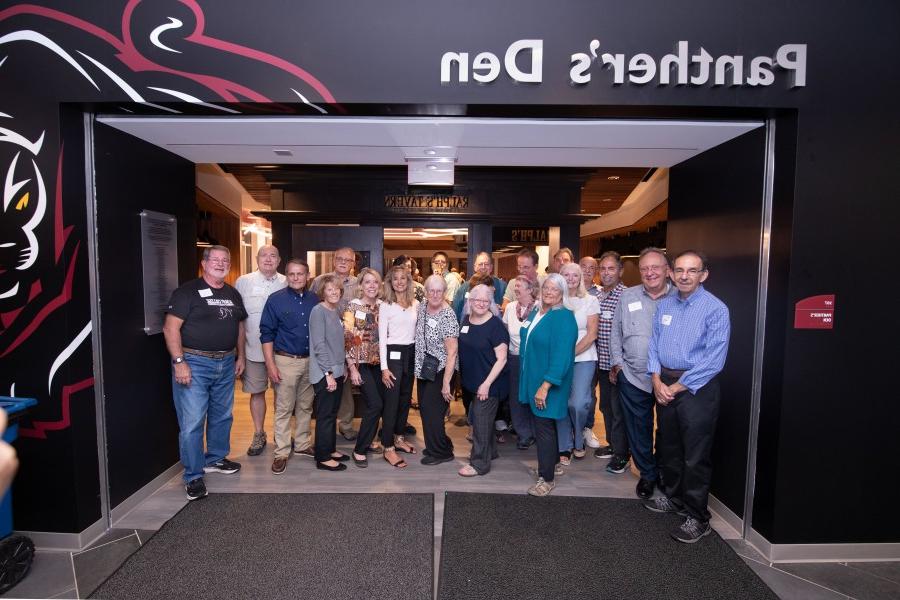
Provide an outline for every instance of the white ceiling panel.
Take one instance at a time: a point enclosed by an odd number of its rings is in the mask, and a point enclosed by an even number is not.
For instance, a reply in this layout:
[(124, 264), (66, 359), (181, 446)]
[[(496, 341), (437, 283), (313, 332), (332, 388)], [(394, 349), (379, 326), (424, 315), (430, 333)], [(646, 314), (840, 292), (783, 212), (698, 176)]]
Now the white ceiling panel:
[[(161, 147), (196, 163), (404, 165), (407, 157), (456, 157), (458, 166), (638, 167), (651, 166), (668, 167), (761, 126), (761, 122), (630, 120), (567, 120), (440, 118), (324, 118), (171, 117), (157, 118), (108, 116), (97, 120)], [(277, 156), (274, 150), (290, 150), (291, 156)]]

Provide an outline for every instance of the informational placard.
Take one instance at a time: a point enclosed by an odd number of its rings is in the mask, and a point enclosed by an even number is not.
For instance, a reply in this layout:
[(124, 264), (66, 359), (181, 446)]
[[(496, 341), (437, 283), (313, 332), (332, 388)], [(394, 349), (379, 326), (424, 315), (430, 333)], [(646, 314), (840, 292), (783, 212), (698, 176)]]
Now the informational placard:
[(177, 234), (177, 222), (175, 216), (143, 209), (140, 214), (141, 222), (141, 231), (144, 313), (144, 331), (148, 336), (162, 332), (165, 315), (165, 310), (172, 293), (178, 287)]
[(835, 297), (832, 293), (831, 295), (820, 295), (806, 298), (799, 301), (795, 304), (795, 310), (794, 329), (833, 329), (835, 308)]

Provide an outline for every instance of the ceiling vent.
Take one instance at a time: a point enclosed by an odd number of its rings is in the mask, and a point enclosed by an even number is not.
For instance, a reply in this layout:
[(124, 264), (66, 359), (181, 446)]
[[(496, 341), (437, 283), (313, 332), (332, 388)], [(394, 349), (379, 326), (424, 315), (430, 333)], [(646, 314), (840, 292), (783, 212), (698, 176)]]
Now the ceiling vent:
[(293, 156), (293, 154), (291, 150), (287, 149), (273, 149), (274, 154), (275, 154), (279, 156)]

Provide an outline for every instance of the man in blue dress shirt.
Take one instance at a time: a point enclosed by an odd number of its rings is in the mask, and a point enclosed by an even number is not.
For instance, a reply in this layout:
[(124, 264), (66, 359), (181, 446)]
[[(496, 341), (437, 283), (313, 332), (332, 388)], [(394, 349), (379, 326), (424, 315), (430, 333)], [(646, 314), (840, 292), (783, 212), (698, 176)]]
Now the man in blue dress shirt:
[(712, 469), (711, 452), (720, 402), (718, 375), (725, 363), (730, 333), (729, 311), (721, 301), (702, 287), (709, 275), (706, 257), (698, 251), (684, 251), (675, 258), (672, 279), (679, 293), (661, 300), (656, 311), (648, 355), (648, 368), (657, 402), (657, 448), (661, 478), (660, 489), (664, 495), (645, 502), (644, 506), (654, 512), (675, 513), (685, 516), (685, 521), (671, 532), (672, 538), (685, 543), (694, 543), (710, 533), (710, 515), (707, 505)]
[[(271, 471), (277, 475), (283, 474), (291, 453), (291, 437), (295, 440), (294, 454), (312, 458), (313, 453), (310, 435), (310, 426), (314, 394), (309, 377), (309, 319), (311, 310), (319, 301), (318, 296), (307, 288), (309, 269), (307, 263), (299, 259), (290, 259), (285, 269), (288, 287), (270, 294), (266, 301), (260, 321), (260, 339), (269, 377), (275, 389), (274, 423), (276, 447)], [(290, 417), (295, 416), (295, 429), (292, 436), (290, 429)]]

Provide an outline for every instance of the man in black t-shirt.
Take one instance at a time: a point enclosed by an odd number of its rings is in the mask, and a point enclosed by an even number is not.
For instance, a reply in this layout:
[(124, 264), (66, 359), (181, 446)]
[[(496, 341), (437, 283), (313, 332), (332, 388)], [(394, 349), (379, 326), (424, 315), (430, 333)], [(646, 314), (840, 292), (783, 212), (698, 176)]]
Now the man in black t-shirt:
[[(173, 367), (173, 397), (179, 425), (179, 444), (188, 501), (207, 496), (203, 475), (210, 472), (231, 474), (240, 470), (240, 464), (226, 459), (229, 452), (235, 377), (241, 375), (244, 369), (244, 320), (247, 316), (240, 294), (224, 281), (230, 267), (230, 254), (228, 248), (220, 246), (205, 248), (201, 262), (202, 276), (177, 288), (170, 299), (163, 331)], [(203, 441), (204, 427), (206, 431), (206, 452)]]

